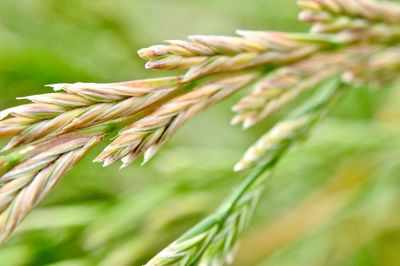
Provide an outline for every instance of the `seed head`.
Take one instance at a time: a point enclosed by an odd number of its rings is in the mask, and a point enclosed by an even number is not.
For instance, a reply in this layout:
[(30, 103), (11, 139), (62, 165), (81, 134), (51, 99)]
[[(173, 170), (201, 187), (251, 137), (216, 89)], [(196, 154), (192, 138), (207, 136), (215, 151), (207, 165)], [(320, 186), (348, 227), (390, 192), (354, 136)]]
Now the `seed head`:
[(57, 91), (65, 91), (56, 93), (31, 96), (23, 98), (33, 101), (33, 103), (12, 108), (5, 110), (0, 113), (0, 137), (12, 136), (16, 135), (3, 150), (7, 150), (13, 148), (53, 135), (74, 131), (112, 121), (129, 117), (146, 109), (176, 90), (180, 88), (179, 77), (169, 77), (171, 78), (152, 79), (106, 84), (82, 83), (49, 85)]
[[(87, 152), (97, 143), (103, 138), (103, 135), (93, 136), (85, 136), (71, 135), (65, 137), (59, 138), (49, 141), (37, 146), (28, 158), (0, 177), (0, 242), (5, 241), (26, 216), (56, 184), (62, 177), (69, 170), (84, 157)], [(0, 160), (2, 164), (6, 163)]]
[(139, 55), (148, 61), (146, 65), (147, 68), (162, 70), (167, 70), (188, 69), (182, 81), (188, 81), (212, 74), (235, 71), (265, 64), (284, 64), (306, 56), (314, 52), (319, 47), (315, 43), (299, 41), (295, 35), (273, 32), (249, 31), (237, 31), (241, 37), (213, 36), (190, 36), (188, 41), (167, 41), (168, 45), (159, 45), (153, 46), (139, 50)]

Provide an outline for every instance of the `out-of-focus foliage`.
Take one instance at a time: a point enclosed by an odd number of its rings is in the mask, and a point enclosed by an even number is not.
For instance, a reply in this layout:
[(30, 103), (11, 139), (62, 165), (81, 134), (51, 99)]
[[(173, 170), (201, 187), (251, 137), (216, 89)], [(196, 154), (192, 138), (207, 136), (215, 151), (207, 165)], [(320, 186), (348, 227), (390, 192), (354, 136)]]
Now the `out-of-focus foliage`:
[[(258, 209), (256, 219), (238, 254), (236, 265), (352, 265), (400, 266), (400, 137), (400, 102), (399, 83), (391, 87), (373, 91), (363, 87), (353, 91), (306, 143), (298, 147), (282, 161)], [(115, 167), (103, 168), (90, 162), (90, 156), (71, 172), (39, 207), (28, 218), (8, 243), (0, 248), (0, 265), (55, 265), (59, 266), (114, 265), (140, 265), (215, 208), (240, 180), (240, 175), (232, 173), (231, 168), (247, 146), (268, 127), (268, 123), (247, 132), (228, 126), (231, 115), (229, 107), (238, 96), (198, 117), (182, 130), (171, 144), (144, 168), (136, 165), (120, 171)], [(232, 34), (236, 28), (298, 31), (307, 27), (296, 21), (297, 9), (293, 1), (271, 0), (244, 1), (238, 0), (171, 1), (119, 0), (112, 1), (46, 0), (0, 0), (0, 109), (15, 105), (14, 97), (47, 92), (43, 85), (50, 83), (83, 81), (90, 82), (108, 82), (153, 77), (160, 74), (144, 71), (142, 62), (135, 54), (136, 50), (164, 39), (183, 38), (189, 34)]]

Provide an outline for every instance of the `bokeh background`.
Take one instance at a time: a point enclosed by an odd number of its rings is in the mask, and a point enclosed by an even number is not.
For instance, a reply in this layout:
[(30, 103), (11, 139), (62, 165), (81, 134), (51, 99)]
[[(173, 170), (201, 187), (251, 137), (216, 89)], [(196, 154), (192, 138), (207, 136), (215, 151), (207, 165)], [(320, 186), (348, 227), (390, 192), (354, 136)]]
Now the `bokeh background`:
[[(279, 165), (274, 178), (270, 181), (253, 223), (239, 250), (236, 266), (304, 266), (400, 266), (400, 104), (400, 83), (395, 84), (378, 90), (359, 88), (352, 91), (346, 99), (316, 131), (307, 142), (295, 148)], [(118, 166), (104, 168), (91, 162), (95, 154), (91, 154), (71, 172), (27, 219), (7, 244), (0, 247), (0, 266), (21, 265), (88, 266), (141, 265), (158, 251), (217, 207), (222, 200), (240, 181), (243, 176), (232, 172), (232, 167), (246, 148), (268, 129), (271, 123), (281, 117), (282, 113), (254, 129), (245, 131), (228, 125), (231, 115), (230, 106), (240, 98), (240, 94), (198, 116), (179, 132), (172, 142), (145, 167), (135, 164), (125, 170), (118, 170)], [(169, 73), (146, 72), (135, 51), (140, 48), (159, 43), (164, 39), (181, 39), (190, 34), (234, 34), (235, 29), (299, 31), (307, 30), (307, 26), (297, 21), (297, 8), (294, 1), (284, 0), (115, 0), (111, 1), (65, 0), (0, 0), (0, 109), (18, 104), (14, 97), (49, 92), (45, 84), (65, 82), (110, 82), (164, 76)]]

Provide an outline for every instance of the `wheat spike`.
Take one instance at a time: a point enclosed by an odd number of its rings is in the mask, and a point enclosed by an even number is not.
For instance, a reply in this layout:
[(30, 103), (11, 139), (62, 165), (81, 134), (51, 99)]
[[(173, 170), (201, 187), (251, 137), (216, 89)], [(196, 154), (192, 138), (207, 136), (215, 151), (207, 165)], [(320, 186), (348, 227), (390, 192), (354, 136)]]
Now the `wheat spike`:
[(336, 74), (343, 69), (349, 64), (349, 58), (345, 53), (331, 54), (327, 54), (316, 54), (305, 61), (301, 61), (292, 65), (278, 69), (275, 73), (268, 75), (257, 83), (251, 93), (244, 98), (232, 108), (237, 114), (232, 120), (232, 124), (237, 124), (243, 122), (244, 128), (251, 127), (283, 107), (306, 91), (313, 88), (323, 81)]
[(239, 239), (246, 231), (250, 224), (263, 191), (265, 190), (266, 182), (272, 174), (271, 170), (259, 175), (255, 181), (246, 190), (243, 194), (231, 208), (229, 216), (221, 226), (220, 224), (220, 230), (213, 238), (201, 257), (199, 265), (204, 266), (211, 266), (228, 265), (233, 264), (236, 252), (239, 247)]
[(171, 78), (152, 79), (106, 84), (84, 83), (48, 85), (59, 91), (65, 91), (56, 93), (47, 94), (23, 97), (33, 102), (33, 103), (7, 109), (0, 113), (0, 137), (11, 136), (16, 135), (3, 150), (6, 150), (26, 144), (48, 136), (70, 132), (119, 119), (129, 117), (145, 109), (180, 88), (179, 77), (169, 77)]
[(84, 157), (89, 150), (103, 138), (103, 135), (88, 136), (78, 135), (72, 135), (54, 139), (29, 150), (35, 151), (25, 160), (16, 165), (13, 169), (4, 174), (0, 178), (0, 242), (5, 241), (26, 216), (58, 182), (64, 175), (68, 171)]
[(271, 176), (271, 172), (257, 171), (247, 178), (236, 192), (239, 196), (231, 199), (221, 206), (220, 211), (204, 220), (195, 227), (180, 238), (171, 244), (146, 264), (146, 266), (185, 265), (192, 265), (213, 266), (222, 265), (226, 262), (230, 264), (233, 262), (235, 252), (238, 246), (238, 237), (244, 233), (249, 224), (265, 185), (266, 180)]
[(301, 117), (293, 120), (281, 122), (274, 127), (273, 129), (263, 136), (253, 145), (248, 149), (242, 159), (235, 165), (234, 170), (237, 171), (242, 171), (251, 168), (264, 157), (266, 156), (267, 152), (275, 147), (284, 143), (284, 141), (294, 138), (299, 138), (299, 136), (305, 133), (309, 126), (313, 121), (313, 117)]
[(189, 41), (167, 41), (170, 45), (159, 45), (153, 46), (139, 50), (139, 55), (148, 61), (146, 65), (147, 68), (162, 70), (179, 69), (189, 69), (184, 76), (183, 81), (188, 81), (212, 74), (219, 73), (230, 72), (267, 64), (276, 64), (281, 65), (301, 59), (313, 53), (320, 48), (322, 42), (325, 46), (331, 39), (316, 39), (306, 41), (298, 34), (272, 32), (250, 31), (237, 31), (243, 37), (211, 36), (193, 36), (189, 37)]
[[(242, 158), (234, 167), (234, 171), (243, 171), (255, 167), (261, 160), (265, 159), (270, 160), (270, 157), (275, 155), (276, 150), (280, 150), (282, 146), (292, 145), (293, 142), (303, 139), (308, 134), (310, 130), (320, 119), (322, 115), (324, 115), (332, 103), (331, 102), (336, 99), (336, 95), (341, 90), (337, 80), (333, 79), (322, 83), (322, 87), (328, 86), (327, 92), (323, 91), (320, 96), (316, 96), (315, 101), (310, 101), (311, 106), (305, 108), (306, 111), (301, 113), (301, 115), (297, 115), (293, 118), (280, 122), (276, 125), (253, 145), (248, 149)], [(299, 109), (302, 110), (304, 106)]]

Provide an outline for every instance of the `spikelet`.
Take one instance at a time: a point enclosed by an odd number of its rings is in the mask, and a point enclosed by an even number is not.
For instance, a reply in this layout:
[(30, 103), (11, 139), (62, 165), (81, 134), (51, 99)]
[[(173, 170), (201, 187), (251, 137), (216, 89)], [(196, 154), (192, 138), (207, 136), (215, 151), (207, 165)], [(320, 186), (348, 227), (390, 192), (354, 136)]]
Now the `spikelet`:
[(398, 75), (400, 68), (400, 47), (393, 47), (382, 50), (378, 53), (373, 54), (366, 60), (365, 64), (355, 66), (355, 67), (347, 71), (343, 75), (343, 79), (346, 83), (351, 84), (354, 86), (368, 86), (377, 88), (381, 87), (394, 80)]
[(314, 12), (326, 12), (332, 15), (341, 16), (346, 16), (356, 18), (362, 18), (369, 21), (374, 22), (383, 22), (389, 24), (400, 24), (400, 9), (399, 5), (393, 2), (386, 1), (366, 0), (300, 0), (298, 2), (299, 6), (307, 10)]
[(400, 36), (400, 9), (398, 5), (390, 2), (386, 2), (371, 0), (302, 0), (297, 3), (305, 10), (299, 14), (299, 19), (314, 24), (310, 32), (319, 33), (338, 33), (338, 38), (347, 42), (351, 42), (363, 40), (376, 41), (388, 41), (399, 40)]
[(217, 232), (218, 228), (218, 224), (214, 223), (211, 223), (210, 227), (205, 229), (204, 231), (193, 236), (188, 238), (184, 237), (174, 242), (158, 254), (148, 262), (145, 266), (156, 266), (179, 265), (193, 265), (205, 249), (210, 243), (213, 238)]

